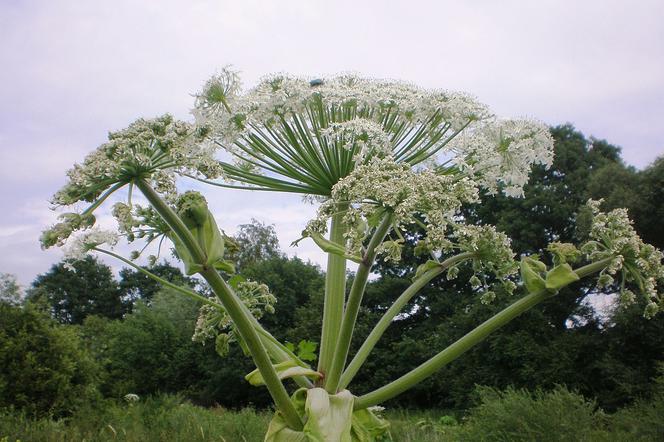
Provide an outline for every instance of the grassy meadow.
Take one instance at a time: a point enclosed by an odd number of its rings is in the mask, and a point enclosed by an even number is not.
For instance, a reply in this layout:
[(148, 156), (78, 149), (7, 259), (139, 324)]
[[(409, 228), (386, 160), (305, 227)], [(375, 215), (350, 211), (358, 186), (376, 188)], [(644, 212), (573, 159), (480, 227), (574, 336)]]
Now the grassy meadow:
[[(392, 424), (391, 433), (394, 441), (414, 442), (476, 441), (664, 441), (664, 402), (661, 398), (640, 402), (610, 415), (597, 408), (595, 403), (561, 387), (548, 392), (540, 391), (478, 389), (480, 403), (462, 416), (451, 412), (442, 411), (386, 410), (384, 414)], [(92, 407), (81, 409), (66, 419), (32, 419), (24, 415), (6, 410), (0, 413), (0, 442), (101, 442), (112, 441), (135, 442), (180, 441), (203, 442), (261, 442), (271, 417), (270, 411), (247, 408), (236, 410), (197, 407), (175, 395), (157, 395), (133, 404), (111, 401)]]

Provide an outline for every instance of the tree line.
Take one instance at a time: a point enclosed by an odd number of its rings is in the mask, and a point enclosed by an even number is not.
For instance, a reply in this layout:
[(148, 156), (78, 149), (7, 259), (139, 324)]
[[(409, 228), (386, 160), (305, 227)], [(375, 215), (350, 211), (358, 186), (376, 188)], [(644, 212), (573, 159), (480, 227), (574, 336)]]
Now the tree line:
[[(35, 279), (20, 302), (17, 287), (8, 276), (2, 277), (0, 310), (0, 406), (24, 409), (33, 414), (67, 414), (77, 407), (107, 398), (120, 398), (127, 394), (180, 393), (200, 405), (263, 406), (269, 403), (267, 394), (243, 381), (252, 366), (236, 344), (221, 358), (213, 341), (202, 345), (191, 342), (200, 307), (194, 301), (161, 286), (137, 270), (124, 268), (116, 279), (110, 268), (91, 257), (81, 261), (59, 263)], [(536, 389), (564, 385), (594, 399), (608, 411), (649, 396), (664, 361), (664, 318), (643, 321), (641, 304), (617, 310), (599, 299), (597, 287), (577, 283), (547, 303), (524, 314), (423, 384), (392, 401), (392, 406), (466, 408), (472, 403), (475, 385)], [(463, 214), (475, 222), (492, 224), (512, 238), (516, 254), (541, 252), (550, 241), (580, 242), (586, 234), (585, 214), (581, 208), (589, 198), (603, 198), (603, 210), (626, 206), (643, 240), (664, 249), (664, 157), (640, 171), (623, 163), (619, 148), (603, 140), (589, 139), (569, 125), (554, 127), (555, 159), (551, 168), (535, 167), (522, 200), (486, 194)], [(354, 382), (353, 391), (360, 395), (410, 370), (513, 301), (513, 295), (500, 294), (490, 306), (480, 303), (461, 277), (452, 281), (442, 277), (421, 292), (391, 326)], [(260, 319), (278, 339), (306, 347), (319, 340), (324, 285), (323, 274), (317, 266), (282, 254), (273, 228), (255, 221), (241, 227), (233, 239), (240, 245), (232, 258), (243, 277), (267, 284), (278, 299), (274, 312)], [(406, 237), (405, 259), (398, 263), (380, 263), (370, 284), (357, 327), (355, 351), (370, 328), (405, 287), (422, 259), (416, 253), (419, 236)], [(148, 270), (175, 284), (187, 286), (205, 295), (207, 288), (166, 261), (151, 265)], [(614, 286), (603, 290), (615, 293)]]

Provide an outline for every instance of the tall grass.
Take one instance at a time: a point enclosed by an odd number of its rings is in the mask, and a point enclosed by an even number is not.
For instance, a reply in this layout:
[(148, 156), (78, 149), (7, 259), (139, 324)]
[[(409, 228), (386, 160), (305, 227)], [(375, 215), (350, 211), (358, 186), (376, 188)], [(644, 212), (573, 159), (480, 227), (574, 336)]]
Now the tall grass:
[[(220, 408), (202, 408), (183, 401), (181, 397), (172, 395), (159, 395), (131, 404), (110, 402), (100, 409), (82, 409), (66, 420), (32, 419), (25, 415), (11, 412), (0, 413), (0, 442), (96, 442), (116, 441), (129, 442), (161, 442), (165, 441), (218, 442), (258, 442), (262, 441), (272, 415), (269, 411), (257, 411), (253, 409), (231, 410)], [(438, 434), (425, 427), (417, 426), (417, 422), (436, 413), (432, 412), (413, 413), (398, 410), (387, 415), (392, 423), (392, 433), (395, 441), (418, 442), (434, 442), (443, 441)]]
[[(464, 416), (449, 411), (433, 410), (424, 411), (398, 410), (388, 411), (385, 416), (390, 422), (393, 440), (398, 442), (497, 441), (664, 441), (664, 395), (660, 395), (649, 401), (643, 401), (612, 415), (605, 415), (594, 403), (561, 386), (552, 391), (498, 390), (487, 388), (478, 389), (479, 403)], [(101, 442), (112, 441), (141, 442), (183, 441), (200, 442), (261, 442), (271, 418), (270, 411), (257, 411), (253, 409), (231, 410), (220, 408), (200, 408), (184, 401), (180, 396), (162, 395), (145, 399), (133, 404), (110, 402), (99, 408), (82, 409), (66, 420), (40, 419), (36, 420), (22, 414), (8, 411), (0, 412), (0, 442)]]
[(33, 441), (37, 442), (110, 441), (142, 442), (159, 441), (212, 441), (241, 442), (261, 441), (271, 416), (267, 413), (248, 409), (230, 411), (220, 408), (205, 409), (182, 401), (179, 396), (163, 395), (150, 398), (134, 404), (112, 403), (101, 409), (94, 409), (81, 410), (67, 420), (30, 419), (23, 415), (6, 413), (0, 417), (0, 436), (8, 436), (8, 442), (19, 440), (23, 442)]

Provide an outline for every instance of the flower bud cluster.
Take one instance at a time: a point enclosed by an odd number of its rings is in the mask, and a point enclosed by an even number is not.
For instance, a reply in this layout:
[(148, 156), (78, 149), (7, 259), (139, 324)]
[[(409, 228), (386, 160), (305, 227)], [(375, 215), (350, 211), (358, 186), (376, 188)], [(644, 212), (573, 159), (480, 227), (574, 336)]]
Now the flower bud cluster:
[(473, 253), (473, 268), (476, 273), (489, 273), (502, 280), (518, 272), (518, 264), (514, 259), (515, 255), (511, 248), (511, 240), (506, 234), (497, 231), (493, 225), (468, 225), (456, 224), (451, 237), (454, 249), (463, 252)]
[(53, 246), (62, 246), (70, 235), (75, 231), (89, 228), (93, 226), (95, 222), (95, 217), (91, 214), (64, 213), (59, 216), (60, 222), (43, 232), (40, 238), (40, 242), (43, 249), (49, 248)]
[[(193, 336), (192, 341), (204, 344), (211, 339), (216, 339), (217, 351), (224, 356), (227, 352), (229, 344), (240, 339), (233, 322), (228, 314), (221, 305), (215, 306), (205, 304), (200, 309)], [(277, 300), (266, 285), (248, 280), (236, 282), (231, 281), (236, 293), (255, 318), (260, 319), (266, 313), (273, 314), (275, 304)]]
[[(442, 252), (467, 253), (472, 254), (471, 262), (474, 273), (469, 282), (472, 288), (481, 292), (480, 300), (484, 305), (495, 301), (497, 289), (512, 295), (517, 285), (510, 279), (518, 270), (518, 264), (514, 259), (515, 255), (511, 248), (511, 241), (507, 235), (496, 230), (494, 226), (486, 225), (473, 225), (455, 224), (449, 237), (450, 245)], [(456, 278), (458, 271), (458, 266), (453, 266), (448, 271), (448, 279)]]
[(635, 231), (626, 209), (616, 209), (607, 213), (601, 212), (599, 208), (601, 201), (590, 200), (587, 205), (593, 214), (593, 219), (589, 234), (590, 240), (582, 246), (581, 250), (589, 260), (594, 262), (609, 258), (613, 259), (610, 264), (600, 277), (599, 282), (600, 286), (605, 286), (611, 284), (618, 273), (622, 273), (621, 292), (621, 301), (627, 301), (634, 300), (635, 294), (625, 288), (625, 283), (634, 285), (645, 298), (647, 302), (644, 316), (652, 317), (664, 306), (664, 296), (656, 291), (664, 284), (664, 254), (651, 245), (644, 243)]

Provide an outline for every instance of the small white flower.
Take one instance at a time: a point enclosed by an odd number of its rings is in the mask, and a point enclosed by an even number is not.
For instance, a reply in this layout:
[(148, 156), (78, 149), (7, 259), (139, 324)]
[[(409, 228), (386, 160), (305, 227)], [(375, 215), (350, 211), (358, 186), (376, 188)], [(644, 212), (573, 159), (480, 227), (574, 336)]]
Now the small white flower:
[(84, 259), (87, 253), (93, 248), (103, 244), (107, 244), (113, 246), (117, 244), (118, 236), (115, 232), (102, 230), (98, 228), (92, 228), (92, 229), (85, 231), (74, 237), (69, 239), (64, 249), (64, 255), (65, 259), (79, 260)]

